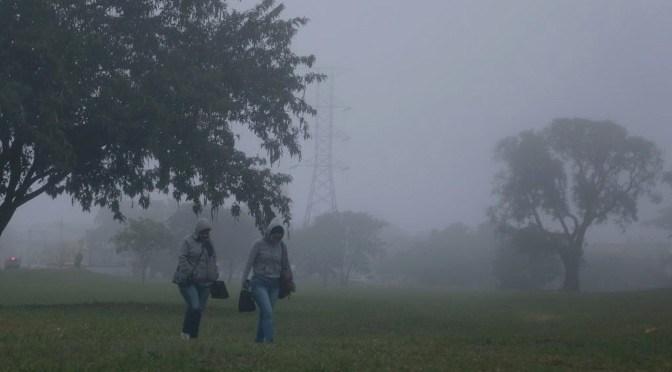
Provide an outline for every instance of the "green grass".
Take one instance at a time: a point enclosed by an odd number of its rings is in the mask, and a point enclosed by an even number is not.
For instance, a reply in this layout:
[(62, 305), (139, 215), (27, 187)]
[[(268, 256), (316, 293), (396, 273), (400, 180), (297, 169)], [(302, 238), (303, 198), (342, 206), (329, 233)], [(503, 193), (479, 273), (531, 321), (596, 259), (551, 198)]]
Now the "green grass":
[(95, 371), (168, 370), (299, 371), (553, 371), (574, 370), (631, 371), (672, 371), (672, 291), (666, 290), (610, 294), (516, 293), (458, 293), (366, 288), (338, 289), (303, 288), (289, 300), (280, 300), (276, 312), (276, 344), (259, 346), (252, 342), (257, 314), (241, 314), (236, 311), (236, 299), (211, 300), (203, 320), (201, 338), (194, 342), (183, 342), (178, 336), (184, 309), (177, 291), (172, 284), (140, 284), (85, 272), (4, 271), (0, 276), (0, 371)]

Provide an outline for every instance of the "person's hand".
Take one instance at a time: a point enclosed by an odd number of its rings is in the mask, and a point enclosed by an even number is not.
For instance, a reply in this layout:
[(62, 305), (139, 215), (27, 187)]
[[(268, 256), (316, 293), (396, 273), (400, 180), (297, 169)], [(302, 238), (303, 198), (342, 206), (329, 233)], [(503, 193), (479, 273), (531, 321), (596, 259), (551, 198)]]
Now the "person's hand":
[(245, 291), (249, 291), (250, 289), (250, 283), (249, 279), (247, 279), (243, 281), (242, 288)]

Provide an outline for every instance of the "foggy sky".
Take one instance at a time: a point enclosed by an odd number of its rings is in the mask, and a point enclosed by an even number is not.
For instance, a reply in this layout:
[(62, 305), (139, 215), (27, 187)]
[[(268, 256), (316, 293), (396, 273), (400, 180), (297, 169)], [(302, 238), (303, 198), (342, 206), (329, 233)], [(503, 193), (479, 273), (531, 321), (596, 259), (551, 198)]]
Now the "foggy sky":
[[(298, 37), (297, 48), (315, 53), (319, 62), (337, 69), (336, 90), (339, 99), (353, 108), (336, 119), (352, 139), (336, 146), (337, 157), (351, 168), (335, 177), (339, 208), (369, 211), (409, 230), (439, 229), (453, 222), (480, 223), (491, 200), (492, 178), (497, 169), (492, 159), (495, 141), (524, 129), (544, 127), (555, 117), (581, 117), (613, 120), (655, 141), (664, 148), (672, 141), (672, 1), (448, 1), (444, 0), (402, 1), (396, 0), (360, 1), (294, 0), (285, 2), (292, 13), (307, 15), (312, 20)], [(307, 174), (297, 174), (292, 190), (298, 219), (303, 212), (305, 195), (310, 179)]]
[[(557, 117), (578, 117), (615, 121), (635, 133), (656, 141), (671, 161), (667, 148), (672, 141), (672, 1), (590, 0), (558, 1), (392, 0), (286, 0), (286, 16), (307, 16), (311, 22), (296, 36), (295, 50), (302, 54), (316, 54), (319, 69), (333, 73), (338, 104), (352, 109), (336, 112), (336, 124), (350, 139), (335, 144), (335, 158), (350, 169), (335, 174), (338, 209), (368, 212), (411, 232), (440, 228), (459, 221), (473, 225), (485, 221), (485, 209), (494, 202), (491, 196), (493, 176), (498, 168), (493, 160), (493, 149), (497, 140), (525, 129), (541, 128)], [(33, 222), (52, 221), (64, 214), (69, 221), (88, 221), (93, 215), (83, 215), (64, 198), (55, 201), (43, 196), (20, 209), (9, 228)], [(294, 222), (302, 223), (312, 171), (305, 167), (295, 167), (297, 159), (283, 160), (277, 170), (293, 173), (295, 180), (288, 190), (293, 200)], [(304, 144), (304, 161), (312, 158), (312, 143)], [(257, 1), (242, 0), (242, 7)]]

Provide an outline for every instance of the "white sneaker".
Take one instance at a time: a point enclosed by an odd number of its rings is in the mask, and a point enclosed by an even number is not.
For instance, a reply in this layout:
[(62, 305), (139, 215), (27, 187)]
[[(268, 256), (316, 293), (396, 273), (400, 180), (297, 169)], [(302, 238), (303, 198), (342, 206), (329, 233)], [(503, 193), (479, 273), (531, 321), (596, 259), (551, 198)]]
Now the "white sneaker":
[(191, 338), (189, 334), (182, 332), (181, 331), (180, 337), (181, 339), (187, 341), (191, 339), (189, 338)]

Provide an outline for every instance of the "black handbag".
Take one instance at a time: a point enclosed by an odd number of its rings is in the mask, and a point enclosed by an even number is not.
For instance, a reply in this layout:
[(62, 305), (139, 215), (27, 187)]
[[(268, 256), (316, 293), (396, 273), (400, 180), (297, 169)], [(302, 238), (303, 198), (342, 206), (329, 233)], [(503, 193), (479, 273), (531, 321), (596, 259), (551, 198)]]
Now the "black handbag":
[(291, 293), (296, 291), (296, 287), (292, 277), (291, 271), (287, 273), (283, 273), (280, 278), (278, 298), (281, 299), (288, 298), (291, 294)]
[(289, 264), (287, 249), (284, 243), (281, 243), (282, 252), (281, 265), (281, 274), (279, 280), (279, 292), (278, 299), (288, 298), (292, 293), (296, 291), (296, 287), (293, 279), (293, 275), (291, 270)]
[(257, 309), (253, 299), (252, 294), (249, 290), (242, 289), (239, 296), (238, 307), (239, 312), (253, 312)]
[(210, 293), (212, 298), (219, 299), (224, 299), (229, 298), (229, 294), (224, 281), (218, 281), (220, 280), (213, 282), (210, 287)]

